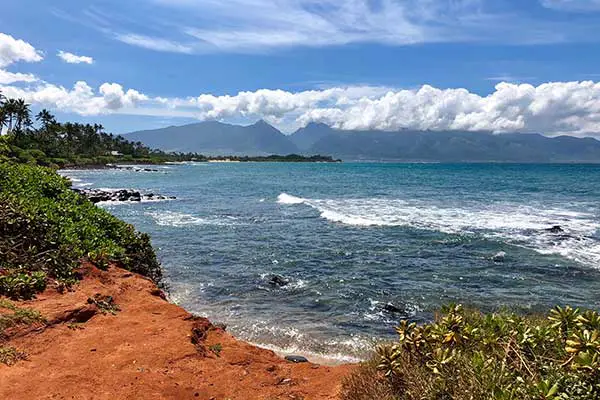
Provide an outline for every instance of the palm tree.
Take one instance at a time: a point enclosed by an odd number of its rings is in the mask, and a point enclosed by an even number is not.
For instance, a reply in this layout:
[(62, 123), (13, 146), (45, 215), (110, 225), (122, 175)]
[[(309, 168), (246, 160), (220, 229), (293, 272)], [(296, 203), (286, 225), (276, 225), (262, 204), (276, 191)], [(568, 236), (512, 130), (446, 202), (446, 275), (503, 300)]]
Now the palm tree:
[(47, 129), (50, 126), (56, 124), (56, 120), (54, 116), (47, 110), (43, 109), (35, 117), (37, 121), (41, 121), (43, 128)]
[(16, 100), (15, 121), (15, 128), (21, 132), (23, 126), (30, 127), (32, 123), (31, 118), (31, 112), (29, 108), (29, 104), (25, 103), (23, 99)]
[(1, 135), (4, 127), (5, 126), (7, 126), (8, 122), (8, 114), (5, 109), (6, 99), (4, 95), (0, 92), (0, 133)]
[(8, 129), (8, 133), (10, 133), (13, 129), (14, 122), (16, 117), (16, 113), (18, 109), (17, 102), (17, 100), (13, 99), (9, 99), (7, 100), (6, 100), (3, 107), (5, 115), (6, 115), (6, 124)]

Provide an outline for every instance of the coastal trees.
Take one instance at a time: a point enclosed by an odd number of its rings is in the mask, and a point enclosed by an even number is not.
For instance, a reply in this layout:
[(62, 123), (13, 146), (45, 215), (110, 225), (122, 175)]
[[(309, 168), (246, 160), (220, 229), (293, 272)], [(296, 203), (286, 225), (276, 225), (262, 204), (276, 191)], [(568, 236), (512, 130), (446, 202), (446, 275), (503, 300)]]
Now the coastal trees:
[(129, 141), (122, 137), (105, 132), (104, 127), (99, 124), (84, 124), (68, 122), (62, 123), (57, 121), (56, 117), (48, 110), (44, 109), (37, 113), (34, 118), (38, 126), (34, 126), (30, 106), (22, 99), (8, 99), (0, 94), (0, 130), (6, 133), (5, 143), (11, 150), (7, 153), (22, 162), (61, 166), (70, 165), (85, 165), (94, 164), (99, 165), (121, 161), (130, 161), (153, 162), (188, 160), (200, 156), (193, 154), (167, 154), (163, 152), (150, 149), (140, 142)]

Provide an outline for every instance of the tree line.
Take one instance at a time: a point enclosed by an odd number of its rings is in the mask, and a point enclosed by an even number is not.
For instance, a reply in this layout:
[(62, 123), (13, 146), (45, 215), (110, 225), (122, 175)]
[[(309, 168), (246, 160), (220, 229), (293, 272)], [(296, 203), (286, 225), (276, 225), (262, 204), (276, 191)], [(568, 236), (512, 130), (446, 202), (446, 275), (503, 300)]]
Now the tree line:
[(205, 160), (204, 156), (193, 153), (167, 153), (147, 147), (143, 143), (130, 141), (119, 135), (107, 133), (101, 124), (86, 124), (67, 122), (58, 122), (55, 116), (45, 109), (33, 116), (29, 105), (22, 99), (7, 98), (0, 93), (0, 130), (3, 134), (0, 146), (0, 154), (18, 161), (43, 165), (55, 165), (59, 167), (91, 165), (102, 165), (121, 161), (126, 162), (131, 161), (153, 163), (172, 161)]

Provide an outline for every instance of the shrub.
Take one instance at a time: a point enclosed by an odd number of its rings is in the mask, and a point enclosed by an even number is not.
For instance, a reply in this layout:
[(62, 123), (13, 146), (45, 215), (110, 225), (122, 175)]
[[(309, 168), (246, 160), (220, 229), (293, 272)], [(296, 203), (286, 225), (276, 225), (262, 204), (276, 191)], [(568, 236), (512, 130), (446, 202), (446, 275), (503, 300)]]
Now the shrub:
[(111, 261), (129, 270), (149, 277), (156, 282), (160, 281), (162, 272), (147, 235), (136, 232), (134, 228), (94, 205), (82, 196), (71, 190), (69, 181), (48, 168), (0, 161), (0, 294), (18, 298), (28, 298), (45, 287), (46, 277), (63, 282), (72, 282), (81, 259), (87, 257), (101, 268), (106, 268)]
[(17, 348), (6, 346), (0, 346), (0, 363), (5, 365), (11, 366), (22, 360), (27, 360), (28, 355), (25, 353), (16, 349)]
[(487, 315), (465, 310), (460, 306), (445, 307), (433, 323), (420, 326), (404, 320), (396, 330), (399, 338), (396, 343), (378, 346), (375, 361), (380, 374), (374, 374), (371, 367), (365, 366), (345, 383), (344, 400), (368, 399), (369, 397), (358, 397), (349, 389), (358, 387), (355, 382), (371, 368), (372, 386), (384, 384), (395, 399), (457, 399), (491, 399), (506, 400), (561, 399), (584, 400), (600, 398), (600, 316), (597, 312), (557, 307), (545, 318), (533, 316), (525, 317), (506, 312)]

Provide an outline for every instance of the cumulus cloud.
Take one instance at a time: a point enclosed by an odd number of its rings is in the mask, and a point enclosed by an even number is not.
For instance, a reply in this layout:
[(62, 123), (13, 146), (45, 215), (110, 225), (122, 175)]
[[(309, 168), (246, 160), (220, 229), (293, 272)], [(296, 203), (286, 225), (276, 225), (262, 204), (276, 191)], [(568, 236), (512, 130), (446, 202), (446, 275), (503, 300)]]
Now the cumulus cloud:
[(148, 97), (135, 90), (130, 89), (125, 92), (122, 86), (116, 83), (105, 83), (100, 86), (99, 91), (102, 96), (105, 103), (105, 108), (109, 110), (118, 110), (123, 108), (132, 107), (141, 102), (148, 100)]
[(182, 98), (151, 97), (133, 89), (125, 89), (117, 83), (104, 83), (96, 91), (85, 82), (77, 82), (72, 89), (46, 83), (34, 83), (27, 88), (0, 85), (0, 89), (9, 97), (22, 97), (34, 104), (62, 111), (90, 115), (112, 113), (192, 117), (202, 120), (264, 119), (286, 126), (300, 126), (313, 122), (320, 122), (343, 130), (382, 130), (395, 131), (404, 129), (427, 130), (458, 130), (504, 132), (537, 132), (549, 135), (565, 134), (581, 136), (586, 135), (600, 135), (600, 84), (592, 81), (576, 82), (554, 82), (537, 85), (500, 82), (492, 93), (482, 96), (463, 88), (441, 89), (426, 85), (412, 90), (365, 86), (343, 87), (295, 92), (265, 89), (229, 95), (202, 94), (196, 97)]
[(38, 81), (38, 79), (34, 74), (14, 73), (10, 72), (0, 69), (0, 84), (10, 84), (20, 82), (24, 82), (29, 83)]
[(121, 85), (113, 83), (106, 83), (100, 86), (98, 93), (84, 81), (79, 81), (70, 89), (45, 82), (31, 87), (0, 86), (0, 89), (7, 98), (23, 98), (28, 102), (38, 106), (64, 112), (71, 112), (86, 116), (105, 114), (120, 111), (127, 112), (126, 108), (132, 108), (131, 113), (135, 114), (134, 108), (147, 99), (143, 94), (131, 89), (125, 91)]
[(60, 50), (57, 54), (57, 56), (63, 60), (64, 62), (72, 64), (79, 64), (83, 63), (88, 64), (93, 64), (94, 60), (93, 57), (76, 55), (72, 53)]
[(30, 44), (22, 40), (16, 39), (9, 35), (0, 32), (0, 69), (19, 61), (30, 62), (38, 62), (43, 59), (42, 54)]

